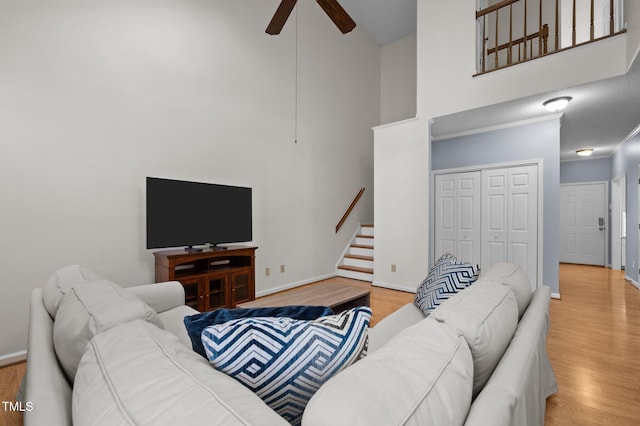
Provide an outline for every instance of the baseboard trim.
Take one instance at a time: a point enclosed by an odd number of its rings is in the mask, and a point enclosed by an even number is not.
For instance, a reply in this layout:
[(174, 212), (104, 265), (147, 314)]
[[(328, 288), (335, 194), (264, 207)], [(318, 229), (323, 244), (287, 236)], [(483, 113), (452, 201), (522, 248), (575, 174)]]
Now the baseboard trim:
[(26, 361), (27, 357), (27, 350), (21, 351), (0, 356), (0, 368), (4, 367), (21, 362)]
[(398, 285), (385, 283), (377, 281), (375, 281), (371, 284), (376, 287), (388, 288), (389, 289), (407, 292), (414, 293), (416, 292), (416, 288), (411, 288), (400, 286)]
[(640, 289), (640, 283), (637, 282), (630, 277), (629, 276), (625, 276), (625, 280), (629, 282), (637, 288)]
[(322, 280), (328, 279), (338, 276), (334, 273), (329, 274), (301, 281), (287, 284), (274, 288), (262, 291), (256, 293), (256, 298), (266, 296), (283, 291), (291, 289)]
[(551, 293), (550, 297), (554, 299), (561, 299), (560, 294), (558, 293)]

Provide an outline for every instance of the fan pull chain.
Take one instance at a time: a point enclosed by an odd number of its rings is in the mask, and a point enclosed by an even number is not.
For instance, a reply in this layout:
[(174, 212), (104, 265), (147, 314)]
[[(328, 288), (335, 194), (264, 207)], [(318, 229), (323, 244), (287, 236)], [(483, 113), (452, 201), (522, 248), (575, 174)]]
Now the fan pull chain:
[(295, 15), (295, 73), (294, 104), (294, 143), (297, 144), (298, 128), (298, 8), (296, 8)]

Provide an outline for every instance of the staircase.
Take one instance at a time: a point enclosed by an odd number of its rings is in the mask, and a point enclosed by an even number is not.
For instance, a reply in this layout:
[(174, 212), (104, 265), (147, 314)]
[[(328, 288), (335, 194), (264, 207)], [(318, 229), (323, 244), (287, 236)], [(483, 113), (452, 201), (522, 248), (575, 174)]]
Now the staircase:
[(374, 229), (373, 225), (361, 225), (354, 236), (350, 244), (345, 251), (343, 256), (337, 266), (337, 275), (343, 277), (361, 280), (369, 282), (373, 282), (374, 239)]

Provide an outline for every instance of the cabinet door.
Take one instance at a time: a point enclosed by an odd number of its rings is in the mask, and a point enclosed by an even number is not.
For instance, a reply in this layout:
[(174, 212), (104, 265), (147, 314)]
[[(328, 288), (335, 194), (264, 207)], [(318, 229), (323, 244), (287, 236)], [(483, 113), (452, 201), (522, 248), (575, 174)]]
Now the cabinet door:
[(235, 307), (236, 304), (246, 302), (252, 300), (253, 291), (252, 290), (253, 278), (252, 274), (253, 270), (250, 268), (244, 268), (242, 269), (235, 270), (229, 273), (231, 284), (231, 307)]
[(204, 310), (207, 311), (227, 307), (228, 302), (229, 275), (226, 271), (214, 274), (209, 274), (205, 279), (205, 286), (203, 296), (205, 302), (205, 306)]
[(185, 293), (185, 305), (189, 306), (199, 311), (203, 311), (204, 309), (203, 299), (201, 297), (201, 285), (204, 282), (200, 279), (195, 278), (193, 279), (183, 279), (180, 281), (183, 286)]

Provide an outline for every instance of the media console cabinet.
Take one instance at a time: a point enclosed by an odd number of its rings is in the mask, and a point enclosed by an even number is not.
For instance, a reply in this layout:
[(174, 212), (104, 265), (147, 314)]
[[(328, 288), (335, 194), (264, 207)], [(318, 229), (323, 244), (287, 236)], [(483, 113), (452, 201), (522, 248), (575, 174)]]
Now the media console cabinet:
[(185, 294), (185, 303), (198, 311), (203, 312), (219, 308), (234, 308), (237, 304), (255, 300), (255, 251), (258, 247), (238, 246), (231, 246), (223, 250), (204, 249), (199, 252), (189, 252), (183, 249), (155, 251), (155, 282), (178, 281), (184, 286)]

